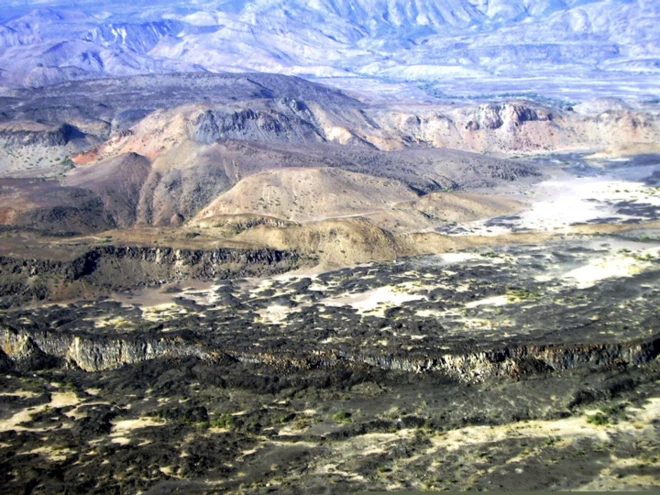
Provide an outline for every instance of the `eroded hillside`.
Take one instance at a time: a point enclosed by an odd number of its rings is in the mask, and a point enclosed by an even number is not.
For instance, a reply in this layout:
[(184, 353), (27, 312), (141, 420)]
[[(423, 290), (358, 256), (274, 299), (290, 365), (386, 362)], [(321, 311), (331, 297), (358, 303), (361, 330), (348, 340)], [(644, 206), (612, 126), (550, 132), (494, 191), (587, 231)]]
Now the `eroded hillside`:
[[(34, 90), (20, 90), (2, 101), (0, 171), (5, 177), (56, 178), (60, 181), (41, 185), (49, 191), (36, 203), (8, 199), (30, 193), (31, 184), (12, 181), (3, 219), (4, 225), (52, 233), (59, 229), (71, 233), (86, 233), (136, 225), (178, 226), (210, 214), (257, 214), (304, 222), (356, 215), (368, 216), (374, 225), (397, 230), (390, 214), (383, 216), (371, 197), (383, 195), (388, 187), (398, 192), (386, 194), (392, 210), (397, 202), (412, 204), (429, 192), (498, 188), (538, 181), (544, 173), (527, 159), (510, 159), (514, 156), (570, 150), (589, 151), (635, 145), (653, 151), (659, 132), (655, 107), (640, 108), (609, 99), (570, 108), (550, 107), (527, 101), (451, 105), (381, 106), (361, 102), (334, 90), (298, 79), (264, 74), (227, 75), (191, 74), (141, 77), (65, 84)], [(290, 187), (284, 187), (285, 197), (267, 199), (266, 183), (279, 174), (307, 174), (305, 200)], [(360, 183), (327, 185), (327, 174), (361, 173), (365, 178)], [(452, 218), (452, 212), (422, 218), (422, 229), (442, 225), (432, 219)], [(320, 191), (334, 191), (339, 195), (330, 200), (322, 195), (307, 205), (302, 205)], [(79, 219), (81, 200), (95, 218)], [(390, 185), (377, 191), (367, 184), (374, 181)], [(310, 169), (328, 170), (310, 177)]]

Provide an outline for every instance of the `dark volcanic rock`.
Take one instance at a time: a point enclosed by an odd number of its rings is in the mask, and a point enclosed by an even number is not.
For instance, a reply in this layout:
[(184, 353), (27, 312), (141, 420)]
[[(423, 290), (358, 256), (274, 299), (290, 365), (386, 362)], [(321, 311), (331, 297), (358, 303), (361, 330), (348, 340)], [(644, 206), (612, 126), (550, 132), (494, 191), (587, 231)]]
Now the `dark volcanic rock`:
[(43, 300), (55, 297), (58, 292), (75, 293), (99, 293), (139, 286), (161, 284), (191, 278), (210, 280), (216, 279), (281, 273), (302, 265), (306, 262), (296, 254), (271, 249), (253, 250), (220, 249), (212, 251), (177, 249), (165, 247), (121, 247), (112, 245), (94, 248), (71, 261), (61, 261), (0, 257), (0, 294), (6, 304), (19, 304), (34, 299)]

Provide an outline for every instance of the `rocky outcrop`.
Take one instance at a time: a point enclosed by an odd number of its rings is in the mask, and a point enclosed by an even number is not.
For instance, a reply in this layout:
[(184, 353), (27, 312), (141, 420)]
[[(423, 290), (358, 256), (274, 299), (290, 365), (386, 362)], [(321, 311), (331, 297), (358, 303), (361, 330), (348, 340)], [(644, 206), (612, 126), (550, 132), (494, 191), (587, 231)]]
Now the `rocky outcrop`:
[(516, 153), (542, 150), (547, 151), (573, 149), (585, 150), (627, 143), (652, 143), (657, 141), (659, 120), (651, 109), (614, 109), (595, 114), (574, 112), (569, 109), (520, 100), (512, 100), (505, 102), (492, 102), (475, 105), (456, 106), (442, 111), (421, 106), (415, 109), (368, 109), (372, 117), (393, 139), (399, 140), (406, 147), (422, 144), (433, 147), (443, 147), (467, 151)]
[(213, 360), (221, 356), (228, 356), (240, 362), (263, 365), (283, 371), (362, 366), (366, 365), (384, 370), (410, 373), (439, 374), (464, 382), (479, 382), (492, 378), (519, 378), (523, 376), (547, 372), (551, 373), (583, 368), (595, 370), (646, 364), (656, 359), (660, 352), (660, 334), (644, 341), (619, 344), (569, 345), (546, 345), (523, 344), (497, 349), (462, 348), (440, 354), (431, 353), (427, 356), (410, 356), (382, 355), (366, 352), (325, 351), (311, 350), (294, 353), (282, 352), (249, 352), (218, 347), (201, 336), (193, 334), (168, 336), (112, 337), (63, 333), (55, 331), (21, 331), (4, 327), (0, 332), (0, 349), (17, 367), (35, 369), (46, 366), (68, 366), (91, 372), (113, 369), (155, 359), (194, 357), (205, 360)]
[(567, 345), (546, 345), (523, 344), (497, 349), (488, 349), (462, 348), (448, 353), (424, 356), (384, 355), (369, 353), (337, 351), (327, 352), (315, 352), (310, 356), (285, 356), (267, 353), (261, 354), (242, 354), (236, 357), (244, 362), (259, 363), (277, 367), (312, 369), (321, 367), (336, 366), (342, 363), (364, 364), (385, 370), (412, 373), (439, 373), (466, 382), (478, 382), (495, 377), (517, 378), (525, 375), (543, 372), (557, 372), (580, 368), (603, 369), (616, 366), (641, 365), (653, 361), (660, 353), (660, 333), (647, 341), (621, 344)]
[(516, 102), (498, 104), (492, 103), (480, 105), (474, 112), (473, 118), (470, 122), (472, 130), (477, 130), (481, 128), (490, 129), (497, 129), (504, 125), (516, 127), (520, 126), (523, 122), (538, 121), (553, 121), (553, 116), (549, 110), (541, 108), (535, 108)]
[(232, 139), (254, 141), (304, 143), (323, 142), (323, 138), (319, 133), (314, 123), (310, 122), (311, 114), (301, 102), (290, 103), (285, 106), (279, 101), (279, 110), (244, 108), (234, 110), (224, 109), (208, 110), (198, 115), (188, 126), (188, 137), (194, 141), (204, 144), (209, 144), (221, 139)]
[(58, 147), (65, 146), (74, 139), (85, 138), (85, 134), (75, 127), (68, 124), (64, 124), (56, 128), (37, 128), (33, 129), (27, 128), (23, 129), (19, 128), (11, 128), (0, 130), (0, 142), (7, 148), (31, 146)]
[(114, 369), (127, 365), (135, 364), (157, 358), (179, 358), (193, 356), (204, 359), (211, 358), (210, 354), (198, 347), (187, 345), (179, 338), (141, 339), (96, 338), (89, 336), (66, 335), (55, 332), (43, 332), (28, 334), (4, 327), (0, 332), (0, 348), (14, 363), (18, 369), (37, 369), (47, 367), (60, 366), (79, 369), (90, 372)]
[(264, 226), (278, 228), (286, 228), (299, 225), (299, 224), (278, 218), (268, 216), (248, 215), (220, 215), (220, 216), (205, 218), (196, 222), (201, 228), (212, 227), (221, 229), (225, 232), (237, 234), (254, 228), (260, 226)]

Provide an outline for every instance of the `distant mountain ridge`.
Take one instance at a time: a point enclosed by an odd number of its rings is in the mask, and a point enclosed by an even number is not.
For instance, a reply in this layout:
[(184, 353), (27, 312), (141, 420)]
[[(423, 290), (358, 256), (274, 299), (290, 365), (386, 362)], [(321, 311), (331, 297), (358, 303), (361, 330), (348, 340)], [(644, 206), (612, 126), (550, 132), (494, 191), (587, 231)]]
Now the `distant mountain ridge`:
[[(311, 78), (325, 78), (329, 83), (366, 78), (393, 83), (410, 82), (431, 85), (430, 92), (448, 89), (441, 84), (454, 81), (459, 88), (466, 85), (478, 91), (478, 85), (507, 80), (500, 90), (522, 91), (531, 87), (533, 78), (547, 79), (553, 85), (560, 76), (568, 87), (577, 87), (592, 79), (627, 87), (634, 94), (655, 94), (660, 62), (660, 3), (652, 0), (284, 0), (232, 0), (189, 3), (174, 1), (159, 2), (156, 8), (142, 1), (120, 2), (11, 2), (2, 9), (0, 28), (0, 86), (37, 86), (75, 79), (182, 71), (274, 72)], [(40, 8), (26, 12), (32, 3)]]

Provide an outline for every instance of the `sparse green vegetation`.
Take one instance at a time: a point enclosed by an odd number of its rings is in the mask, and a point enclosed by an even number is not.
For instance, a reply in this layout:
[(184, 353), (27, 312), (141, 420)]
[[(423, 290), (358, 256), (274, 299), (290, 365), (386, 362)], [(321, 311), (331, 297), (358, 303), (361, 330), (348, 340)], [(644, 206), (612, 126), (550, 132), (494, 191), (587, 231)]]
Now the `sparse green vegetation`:
[(606, 405), (599, 408), (601, 413), (610, 421), (616, 423), (618, 420), (627, 419), (625, 412), (625, 410), (628, 404), (624, 402), (619, 404)]
[(343, 410), (336, 412), (332, 417), (333, 420), (338, 423), (344, 423), (351, 422), (352, 420), (352, 415), (351, 413), (344, 410)]
[(71, 170), (76, 167), (75, 166), (74, 162), (69, 158), (68, 157), (61, 160), (60, 163), (65, 171)]
[(281, 424), (285, 424), (290, 422), (294, 420), (296, 418), (296, 414), (294, 413), (290, 413), (280, 417), (280, 420), (279, 420)]
[(313, 423), (312, 418), (306, 417), (302, 418), (299, 418), (294, 421), (291, 425), (291, 430), (297, 431), (301, 431), (305, 430), (310, 427), (311, 427), (312, 423)]
[(507, 302), (514, 302), (528, 300), (532, 300), (540, 298), (540, 293), (523, 288), (521, 289), (511, 287), (507, 287), (506, 292)]
[(599, 412), (595, 414), (587, 416), (586, 420), (588, 424), (592, 424), (597, 426), (601, 426), (608, 425), (610, 421), (609, 417), (605, 414)]
[(76, 391), (78, 387), (74, 381), (70, 379), (67, 379), (64, 383), (64, 389), (67, 391)]
[(236, 421), (234, 416), (228, 413), (224, 413), (217, 417), (213, 418), (210, 423), (211, 427), (216, 428), (228, 429), (232, 429), (236, 427)]
[(650, 253), (645, 253), (647, 254), (631, 254), (631, 257), (637, 260), (637, 261), (646, 262), (652, 262), (656, 260), (656, 257), (654, 256)]

